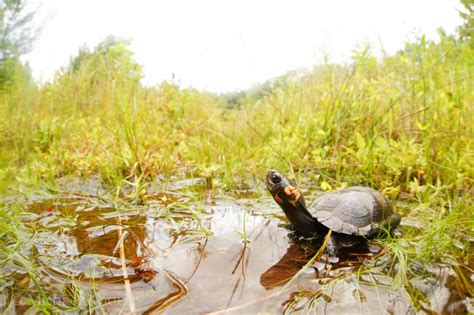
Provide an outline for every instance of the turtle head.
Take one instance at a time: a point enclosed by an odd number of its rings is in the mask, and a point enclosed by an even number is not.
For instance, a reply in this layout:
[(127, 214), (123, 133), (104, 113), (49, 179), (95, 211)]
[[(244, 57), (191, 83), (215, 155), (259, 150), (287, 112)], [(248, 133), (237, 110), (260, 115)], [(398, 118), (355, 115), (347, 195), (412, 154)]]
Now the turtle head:
[(287, 178), (286, 178), (278, 172), (274, 170), (270, 170), (267, 174), (266, 179), (266, 184), (267, 188), (275, 200), (281, 207), (289, 221), (294, 226), (296, 230), (305, 234), (314, 232), (315, 226), (314, 227), (316, 221), (310, 213), (308, 212), (304, 198), (299, 189), (292, 185), (290, 183)]
[(303, 206), (306, 207), (305, 203), (304, 198), (298, 189), (292, 185), (290, 183), (285, 177), (278, 172), (274, 170), (270, 170), (267, 174), (266, 179), (266, 184), (267, 188), (272, 195), (275, 201), (281, 206), (288, 203), (293, 206), (296, 207), (298, 203), (302, 203)]

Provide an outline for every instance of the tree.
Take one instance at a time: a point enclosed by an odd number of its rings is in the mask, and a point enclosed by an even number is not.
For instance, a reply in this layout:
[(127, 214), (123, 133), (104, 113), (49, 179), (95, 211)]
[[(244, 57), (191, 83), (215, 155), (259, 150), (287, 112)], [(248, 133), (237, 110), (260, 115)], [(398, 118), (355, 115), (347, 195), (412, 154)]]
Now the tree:
[(461, 17), (465, 20), (465, 23), (461, 26), (460, 26), (458, 30), (461, 37), (461, 39), (469, 41), (470, 43), (471, 48), (474, 48), (474, 35), (473, 37), (474, 31), (474, 0), (461, 0), (461, 2), (465, 8), (467, 12), (460, 12)]
[(91, 50), (86, 46), (80, 49), (77, 55), (71, 59), (70, 63), (56, 74), (53, 84), (51, 85), (52, 93), (58, 97), (65, 98), (58, 102), (66, 102), (70, 104), (75, 104), (74, 108), (84, 110), (93, 108), (96, 106), (111, 106), (118, 103), (131, 103), (133, 98), (138, 92), (140, 88), (140, 80), (142, 76), (142, 67), (134, 61), (132, 51), (128, 49), (129, 41), (119, 38), (109, 36), (95, 47)]
[(11, 85), (19, 72), (28, 72), (28, 68), (21, 64), (19, 57), (31, 50), (33, 42), (37, 35), (37, 30), (32, 23), (35, 12), (27, 10), (26, 1), (22, 0), (0, 0), (0, 90), (4, 90)]
[(0, 53), (3, 58), (8, 58), (17, 57), (30, 51), (32, 47), (32, 44), (37, 35), (37, 31), (32, 22), (35, 12), (26, 10), (26, 1), (22, 0), (3, 0), (0, 4)]
[(127, 48), (130, 43), (128, 40), (113, 36), (109, 36), (101, 42), (91, 51), (86, 47), (81, 48), (76, 57), (72, 58), (70, 63), (65, 72), (71, 74), (86, 70), (91, 76), (92, 81), (111, 80), (125, 79), (131, 81), (139, 81), (142, 75), (141, 66), (133, 60), (133, 52)]

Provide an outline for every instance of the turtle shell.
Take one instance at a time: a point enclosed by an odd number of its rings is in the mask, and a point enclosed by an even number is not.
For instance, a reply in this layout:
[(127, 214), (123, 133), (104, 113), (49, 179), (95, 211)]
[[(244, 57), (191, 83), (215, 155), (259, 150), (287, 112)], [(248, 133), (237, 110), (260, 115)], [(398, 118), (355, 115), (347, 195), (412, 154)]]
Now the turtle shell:
[(379, 192), (373, 189), (365, 187), (351, 187), (349, 188), (325, 194), (320, 197), (308, 208), (309, 212), (321, 223), (335, 232), (351, 235), (371, 236), (380, 232), (382, 228), (391, 227), (393, 228), (400, 223), (400, 216), (393, 213), (392, 208), (387, 199)]

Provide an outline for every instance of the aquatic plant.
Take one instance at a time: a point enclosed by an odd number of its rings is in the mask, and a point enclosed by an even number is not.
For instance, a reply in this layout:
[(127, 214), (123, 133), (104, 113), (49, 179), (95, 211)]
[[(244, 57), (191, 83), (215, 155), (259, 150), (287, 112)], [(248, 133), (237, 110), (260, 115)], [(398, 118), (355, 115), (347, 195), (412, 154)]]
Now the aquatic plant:
[[(169, 217), (174, 226), (189, 229), (182, 220), (195, 222), (192, 239), (211, 236), (212, 232), (205, 223), (206, 212), (190, 206), (190, 201), (209, 201), (216, 193), (228, 193), (238, 187), (248, 187), (254, 194), (267, 197), (261, 181), (268, 168), (277, 168), (290, 174), (295, 180), (328, 190), (351, 185), (365, 185), (377, 188), (390, 198), (403, 216), (404, 234), (399, 238), (389, 238), (385, 242), (388, 251), (379, 265), (392, 279), (393, 289), (407, 292), (415, 308), (421, 310), (429, 304), (423, 286), (423, 279), (432, 279), (433, 266), (447, 266), (453, 270), (459, 290), (472, 296), (472, 254), (472, 233), (474, 226), (472, 214), (473, 154), (474, 52), (469, 43), (440, 32), (440, 42), (427, 41), (423, 36), (394, 55), (376, 59), (367, 46), (355, 51), (352, 63), (344, 65), (324, 63), (311, 70), (290, 73), (236, 97), (214, 95), (165, 82), (155, 87), (142, 87), (139, 82), (141, 70), (124, 42), (112, 40), (91, 51), (83, 51), (51, 82), (39, 87), (18, 84), (15, 89), (0, 93), (0, 193), (4, 196), (17, 196), (17, 206), (2, 204), (0, 261), (3, 265), (12, 263), (30, 278), (33, 285), (26, 288), (40, 302), (34, 302), (36, 309), (46, 313), (55, 309), (40, 285), (42, 279), (31, 261), (31, 242), (40, 228), (27, 222), (19, 213), (25, 211), (21, 197), (38, 193), (61, 196), (60, 181), (68, 176), (86, 180), (94, 176), (100, 180), (104, 200), (122, 207), (148, 206), (154, 202), (165, 203), (156, 212), (157, 216)], [(165, 184), (187, 178), (202, 178), (206, 183), (202, 191), (190, 189), (177, 200), (170, 201), (159, 194), (167, 191)], [(246, 246), (252, 247), (252, 238), (245, 223), (239, 227)], [(97, 303), (97, 297), (72, 291), (71, 300), (81, 299)], [(307, 292), (297, 297), (313, 302), (322, 298), (321, 292)], [(376, 266), (368, 266), (360, 275), (374, 274)], [(5, 285), (9, 277), (2, 273), (1, 284)], [(172, 213), (185, 213), (185, 218), (175, 217)]]

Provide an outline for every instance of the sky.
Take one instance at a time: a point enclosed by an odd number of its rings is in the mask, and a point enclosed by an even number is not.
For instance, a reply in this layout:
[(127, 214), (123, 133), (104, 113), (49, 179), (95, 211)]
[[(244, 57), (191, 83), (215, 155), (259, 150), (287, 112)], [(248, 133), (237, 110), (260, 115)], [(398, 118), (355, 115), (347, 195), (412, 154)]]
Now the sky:
[(40, 9), (36, 19), (42, 23), (42, 31), (31, 52), (24, 57), (32, 69), (34, 77), (42, 82), (50, 80), (56, 71), (65, 66), (84, 44), (92, 48), (110, 34), (130, 39), (135, 61), (144, 66), (144, 77), (142, 81), (145, 85), (155, 85), (165, 80), (177, 83), (183, 87), (192, 87), (213, 92), (227, 92), (246, 89), (257, 83), (299, 68), (310, 68), (322, 62), (325, 55), (333, 62), (349, 62), (354, 50), (366, 43), (371, 43), (374, 54), (381, 55), (382, 49), (389, 55), (404, 47), (405, 42), (423, 34), (429, 39), (438, 39), (437, 30), (440, 26), (450, 34), (463, 22), (458, 12), (462, 7), (458, 0), (334, 0), (330, 1), (312, 0), (147, 0), (32, 0), (31, 6)]

